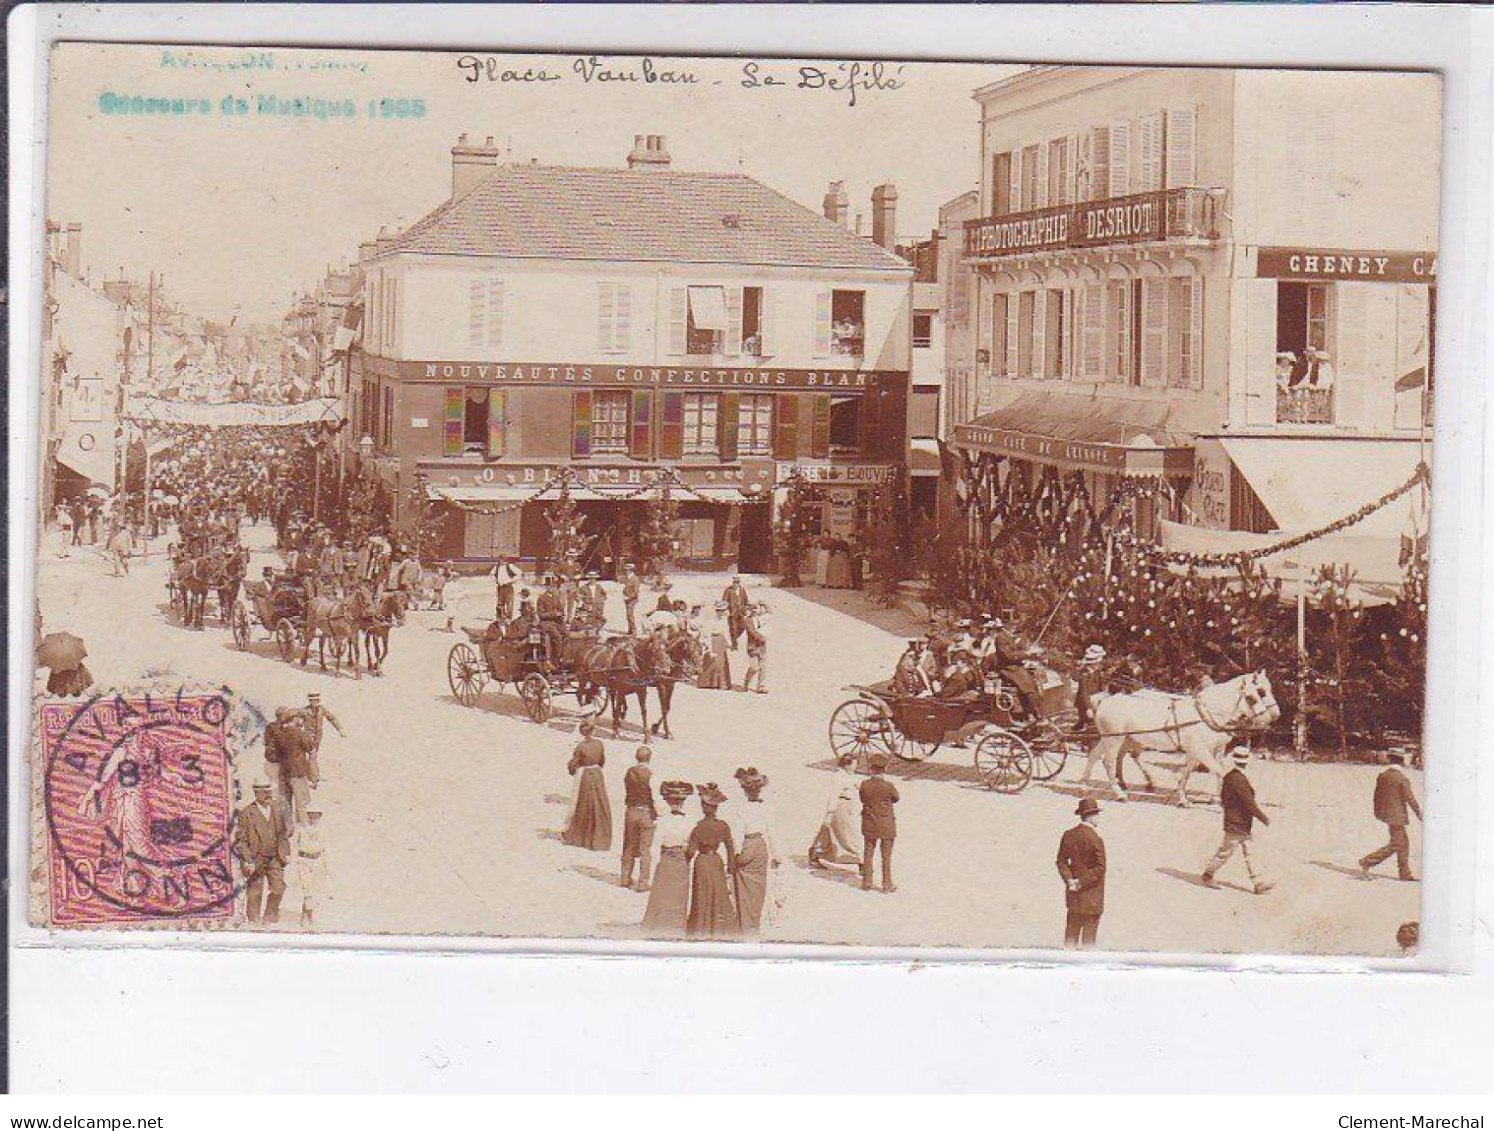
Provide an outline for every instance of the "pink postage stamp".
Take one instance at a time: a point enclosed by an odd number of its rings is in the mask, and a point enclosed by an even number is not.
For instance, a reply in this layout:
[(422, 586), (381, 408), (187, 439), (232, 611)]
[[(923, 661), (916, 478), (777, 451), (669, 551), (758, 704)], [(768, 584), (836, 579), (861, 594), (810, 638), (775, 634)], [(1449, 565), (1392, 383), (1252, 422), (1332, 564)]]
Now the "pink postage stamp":
[(102, 696), (77, 704), (52, 702), (40, 706), (39, 724), (48, 848), (47, 894), (52, 925), (95, 926), (228, 920), (233, 916), (235, 895), (231, 857), (232, 779), (229, 756), (230, 703), (222, 694), (181, 692), (156, 698), (148, 694)]

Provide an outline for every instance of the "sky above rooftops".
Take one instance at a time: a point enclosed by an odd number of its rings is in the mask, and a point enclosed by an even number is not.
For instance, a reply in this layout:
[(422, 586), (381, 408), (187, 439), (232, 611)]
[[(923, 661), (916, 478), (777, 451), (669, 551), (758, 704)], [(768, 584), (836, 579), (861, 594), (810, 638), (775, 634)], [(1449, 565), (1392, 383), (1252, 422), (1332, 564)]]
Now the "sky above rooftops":
[[(978, 115), (971, 91), (1022, 68), (964, 64), (884, 64), (880, 85), (861, 69), (856, 91), (830, 88), (850, 72), (834, 62), (751, 61), (653, 58), (652, 75), (691, 72), (695, 83), (646, 82), (639, 58), (556, 56), (474, 56), (477, 66), (452, 53), (64, 45), (53, 51), (46, 216), (83, 223), (83, 263), (94, 277), (165, 272), (167, 293), (197, 314), (261, 321), (279, 318), (296, 292), (315, 286), (327, 267), (353, 260), (359, 241), (405, 228), (442, 202), (450, 192), (450, 148), (464, 131), (475, 145), (491, 136), (509, 161), (621, 168), (637, 134), (665, 134), (675, 170), (742, 172), (817, 212), (829, 180), (844, 180), (852, 214), (871, 232), (871, 188), (887, 180), (898, 186), (898, 232), (902, 241), (928, 235), (940, 205), (978, 183)], [(196, 100), (198, 113), (106, 112), (110, 96)], [(223, 112), (225, 98), (242, 100), (244, 112)], [(800, 66), (812, 66), (809, 88), (800, 88)], [(558, 75), (551, 81), (519, 80), (524, 73)]]

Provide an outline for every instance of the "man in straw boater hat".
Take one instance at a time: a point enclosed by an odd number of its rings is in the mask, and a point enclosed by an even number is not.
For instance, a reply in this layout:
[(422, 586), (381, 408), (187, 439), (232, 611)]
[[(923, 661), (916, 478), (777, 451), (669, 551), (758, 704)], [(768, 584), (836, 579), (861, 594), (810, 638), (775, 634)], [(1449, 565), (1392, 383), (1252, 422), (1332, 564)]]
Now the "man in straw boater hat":
[(1412, 882), (1415, 878), (1410, 865), (1410, 844), (1407, 829), (1412, 812), (1421, 820), (1422, 813), (1410, 783), (1403, 771), (1404, 755), (1396, 750), (1387, 755), (1391, 764), (1377, 776), (1373, 797), (1374, 817), (1388, 827), (1388, 843), (1360, 859), (1357, 863), (1367, 879), (1371, 869), (1394, 855), (1397, 860), (1399, 880)]
[(1214, 877), (1238, 849), (1242, 856), (1254, 893), (1260, 895), (1270, 891), (1275, 885), (1262, 877), (1255, 861), (1252, 841), (1254, 820), (1269, 826), (1270, 820), (1257, 804), (1253, 786), (1245, 773), (1252, 754), (1247, 746), (1237, 744), (1228, 754), (1234, 766), (1222, 779), (1220, 798), (1223, 815), (1223, 838), (1217, 851), (1206, 865), (1200, 877), (1205, 886), (1218, 887)]
[(1095, 696), (1105, 692), (1102, 666), (1106, 656), (1105, 648), (1096, 643), (1089, 645), (1079, 662), (1075, 703), (1077, 716), (1074, 727), (1075, 732), (1082, 732), (1092, 724)]
[(1063, 946), (1089, 948), (1095, 944), (1098, 925), (1104, 909), (1104, 892), (1107, 862), (1104, 841), (1095, 827), (1100, 809), (1095, 799), (1086, 797), (1080, 801), (1075, 811), (1080, 822), (1064, 832), (1060, 840), (1056, 861), (1058, 871), (1065, 884), (1066, 918)]
[(233, 849), (243, 871), (247, 919), (252, 924), (278, 922), (280, 904), (285, 891), (284, 869), (290, 855), (288, 831), (280, 810), (273, 802), (268, 779), (257, 779), (253, 784), (253, 800), (239, 811), (235, 820)]

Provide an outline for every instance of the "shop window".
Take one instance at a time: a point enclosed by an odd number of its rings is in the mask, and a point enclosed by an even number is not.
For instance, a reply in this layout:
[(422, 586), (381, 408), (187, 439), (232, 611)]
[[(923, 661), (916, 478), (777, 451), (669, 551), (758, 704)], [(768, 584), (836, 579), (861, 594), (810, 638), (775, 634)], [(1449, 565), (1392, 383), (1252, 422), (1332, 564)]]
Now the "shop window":
[(741, 294), (741, 351), (744, 355), (757, 357), (763, 355), (764, 327), (764, 293), (761, 287), (743, 287)]
[(715, 355), (723, 352), (728, 320), (724, 287), (718, 286), (692, 286), (687, 288), (686, 352), (691, 355)]
[(1327, 347), (1333, 339), (1334, 293), (1331, 284), (1282, 281), (1277, 286), (1277, 398), (1276, 418), (1279, 423), (1331, 424), (1334, 418), (1333, 393), (1334, 384), (1333, 363)]
[(773, 394), (749, 393), (741, 395), (738, 410), (738, 453), (743, 456), (768, 456), (772, 454)]
[(865, 291), (835, 290), (830, 293), (830, 354), (837, 356), (863, 357), (865, 345)]
[(829, 440), (831, 453), (848, 453), (859, 452), (861, 447), (861, 407), (862, 397), (858, 395), (832, 395), (830, 405)]
[(628, 449), (629, 395), (628, 391), (597, 391), (592, 393), (590, 441), (592, 454), (625, 454)]
[(932, 344), (933, 322), (933, 312), (914, 312), (912, 322), (912, 344), (914, 348), (931, 348)]
[(994, 154), (992, 161), (992, 206), (991, 213), (994, 218), (1004, 216), (1012, 212), (1011, 191), (1011, 172), (1012, 154), (1008, 152)]
[(718, 414), (719, 395), (714, 393), (686, 393), (684, 399), (684, 429), (683, 452), (686, 456), (717, 455), (719, 451)]

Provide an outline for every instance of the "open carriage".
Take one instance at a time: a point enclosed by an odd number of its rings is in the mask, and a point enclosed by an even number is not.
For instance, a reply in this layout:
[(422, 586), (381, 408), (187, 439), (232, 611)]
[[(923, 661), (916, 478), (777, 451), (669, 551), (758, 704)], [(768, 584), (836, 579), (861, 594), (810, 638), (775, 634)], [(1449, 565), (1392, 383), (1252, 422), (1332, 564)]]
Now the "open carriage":
[(974, 765), (985, 787), (1003, 793), (1018, 793), (1033, 780), (1046, 781), (1058, 776), (1069, 754), (1083, 745), (1074, 733), (1074, 684), (1062, 675), (1034, 663), (1027, 667), (1037, 686), (1029, 705), (1011, 684), (999, 679), (986, 690), (952, 698), (899, 694), (890, 683), (849, 686), (857, 694), (834, 709), (829, 724), (829, 743), (837, 756), (854, 756), (860, 763), (876, 752), (910, 761), (926, 761), (942, 744), (973, 742)]
[(229, 614), (235, 644), (242, 650), (246, 650), (252, 639), (253, 626), (255, 622), (267, 630), (275, 640), (281, 659), (290, 660), (305, 623), (307, 598), (304, 589), (295, 583), (283, 581), (270, 585), (262, 581), (249, 581), (244, 584), (242, 596)]
[(490, 638), (486, 631), (464, 627), (469, 642), (455, 644), (448, 655), (448, 681), (454, 696), (465, 706), (475, 706), (489, 679), (499, 685), (512, 684), (517, 690), (529, 716), (534, 722), (546, 722), (553, 713), (554, 696), (569, 694), (593, 713), (600, 714), (607, 706), (607, 688), (602, 685), (581, 687), (574, 671), (566, 662), (547, 662), (543, 634), (537, 630), (530, 631), (525, 639), (516, 641), (503, 638)]

